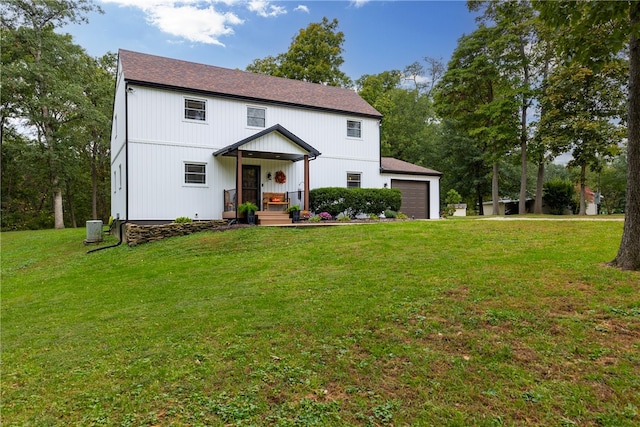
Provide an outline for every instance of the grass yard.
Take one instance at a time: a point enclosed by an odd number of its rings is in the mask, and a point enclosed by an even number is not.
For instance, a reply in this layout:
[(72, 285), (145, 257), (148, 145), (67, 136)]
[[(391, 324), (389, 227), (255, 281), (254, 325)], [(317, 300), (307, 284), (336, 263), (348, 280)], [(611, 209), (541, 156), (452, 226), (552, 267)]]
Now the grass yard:
[(379, 426), (385, 425), (448, 426), (636, 426), (640, 424), (640, 272), (622, 272), (603, 265), (615, 256), (622, 232), (623, 222), (577, 221), (485, 221), (468, 219), (426, 222), (418, 221), (304, 229), (254, 227), (225, 232), (206, 232), (131, 248), (123, 246), (86, 255), (85, 229), (2, 233), (2, 402), (2, 426), (43, 426), (66, 425), (153, 426), (186, 425)]

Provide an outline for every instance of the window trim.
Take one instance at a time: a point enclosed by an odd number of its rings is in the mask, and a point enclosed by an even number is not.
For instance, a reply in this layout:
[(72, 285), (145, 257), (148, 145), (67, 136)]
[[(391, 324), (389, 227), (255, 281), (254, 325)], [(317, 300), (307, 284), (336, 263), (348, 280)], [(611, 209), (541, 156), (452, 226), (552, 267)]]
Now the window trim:
[[(207, 187), (207, 162), (183, 161), (183, 186)], [(188, 182), (187, 179), (188, 176), (201, 176), (204, 182)], [(187, 170), (188, 166), (203, 166), (203, 172), (189, 171)]]
[[(348, 189), (353, 188), (362, 188), (362, 172), (347, 172), (347, 187)], [(357, 176), (358, 180), (353, 180), (349, 178), (353, 176)], [(357, 186), (351, 185), (350, 187), (350, 182), (358, 183), (357, 184)]]
[[(208, 123), (208, 116), (207, 112), (208, 108), (208, 103), (206, 99), (201, 98), (189, 97), (185, 96), (183, 99), (183, 120), (190, 123)], [(202, 119), (194, 117), (187, 117), (187, 111), (202, 111), (204, 114)], [(188, 108), (187, 103), (190, 101), (204, 104), (202, 110), (200, 110), (193, 108)]]
[[(266, 128), (266, 122), (267, 124), (266, 116), (267, 108), (250, 105), (247, 105), (246, 112), (246, 117), (247, 121), (246, 123), (247, 127), (254, 128), (258, 128), (262, 129)], [(249, 111), (250, 109), (259, 110), (263, 111), (264, 115), (264, 117), (262, 117), (263, 122), (262, 126), (258, 125), (250, 124), (249, 121), (250, 117), (253, 118), (257, 116), (251, 116), (249, 115)]]
[[(347, 138), (354, 139), (362, 139), (362, 123), (364, 123), (360, 120), (347, 119), (346, 128), (346, 134)], [(358, 135), (356, 136), (350, 135), (350, 130), (354, 130), (357, 129), (358, 131)], [(353, 123), (354, 124), (358, 123), (358, 127), (356, 128), (352, 126), (351, 127), (349, 126)]]

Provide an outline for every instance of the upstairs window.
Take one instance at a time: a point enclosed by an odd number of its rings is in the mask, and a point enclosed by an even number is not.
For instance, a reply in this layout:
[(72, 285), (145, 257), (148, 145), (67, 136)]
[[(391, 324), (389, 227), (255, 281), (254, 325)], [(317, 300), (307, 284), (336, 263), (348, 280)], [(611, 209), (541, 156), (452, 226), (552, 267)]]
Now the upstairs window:
[(206, 101), (202, 100), (192, 99), (185, 99), (184, 118), (190, 120), (202, 121), (206, 121)]
[(361, 173), (347, 173), (347, 188), (360, 188), (361, 186)]
[(185, 184), (199, 184), (203, 185), (206, 184), (206, 164), (194, 163), (185, 163)]
[(254, 127), (265, 127), (266, 110), (263, 108), (247, 107), (247, 125)]
[(357, 138), (361, 138), (361, 122), (359, 121), (347, 120), (347, 135), (348, 137)]

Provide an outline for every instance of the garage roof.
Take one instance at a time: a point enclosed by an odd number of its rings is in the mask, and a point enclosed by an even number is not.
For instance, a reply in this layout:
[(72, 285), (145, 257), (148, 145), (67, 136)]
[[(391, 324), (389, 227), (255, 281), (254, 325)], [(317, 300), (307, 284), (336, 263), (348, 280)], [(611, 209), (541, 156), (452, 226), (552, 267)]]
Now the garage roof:
[(414, 175), (435, 176), (442, 176), (443, 174), (437, 171), (397, 159), (390, 157), (382, 157), (380, 171), (382, 173), (390, 173)]

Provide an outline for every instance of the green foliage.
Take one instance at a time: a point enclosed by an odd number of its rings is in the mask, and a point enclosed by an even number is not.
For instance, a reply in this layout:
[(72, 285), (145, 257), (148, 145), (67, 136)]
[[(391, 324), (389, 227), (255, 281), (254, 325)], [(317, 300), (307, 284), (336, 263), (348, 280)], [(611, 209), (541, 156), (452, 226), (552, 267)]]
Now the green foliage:
[(250, 213), (254, 213), (258, 210), (258, 206), (255, 204), (249, 201), (239, 204), (238, 209), (239, 213), (243, 214)]
[(571, 205), (575, 192), (574, 187), (571, 181), (567, 180), (554, 179), (544, 183), (544, 191), (543, 200), (550, 209), (552, 214), (560, 215), (564, 214), (564, 211)]
[[(403, 86), (401, 82), (424, 77), (425, 70), (418, 62), (406, 68), (404, 73), (398, 70), (386, 71), (376, 75), (364, 75), (355, 82), (358, 92), (363, 98), (383, 114), (381, 126), (381, 152), (383, 156), (388, 156), (400, 159), (431, 168), (436, 150), (435, 134), (438, 128), (432, 106), (430, 93), (420, 84), (416, 83), (415, 87), (409, 88)], [(442, 65), (438, 61), (432, 60), (429, 70), (432, 70), (430, 78), (435, 79), (439, 77), (438, 65)]]
[(462, 197), (456, 190), (452, 188), (446, 194), (445, 202), (447, 205), (450, 204), (460, 204), (462, 201)]
[(592, 188), (599, 188), (603, 196), (601, 200), (602, 208), (602, 212), (610, 214), (624, 212), (626, 199), (625, 197), (626, 191), (626, 156), (620, 155), (611, 162), (606, 164), (602, 169), (596, 178)]
[(336, 86), (351, 87), (351, 80), (340, 68), (344, 61), (342, 55), (344, 39), (344, 33), (338, 31), (338, 20), (334, 18), (331, 22), (324, 16), (321, 23), (310, 23), (307, 28), (300, 30), (291, 43), (287, 52), (280, 54), (275, 57), (269, 56), (263, 59), (257, 59), (245, 69), (248, 71), (299, 80)]
[[(113, 76), (106, 61), (93, 59), (66, 34), (61, 34), (57, 29), (71, 23), (86, 22), (86, 13), (101, 10), (93, 2), (81, 0), (63, 0), (54, 2), (5, 1), (0, 4), (2, 23), (0, 40), (2, 55), (2, 111), (3, 155), (5, 150), (5, 132), (9, 132), (5, 118), (19, 119), (35, 138), (25, 142), (29, 147), (25, 156), (14, 157), (21, 162), (15, 165), (19, 180), (28, 177), (31, 185), (40, 194), (41, 200), (36, 203), (26, 192), (21, 194), (11, 189), (7, 195), (2, 191), (3, 213), (8, 209), (3, 217), (3, 227), (22, 228), (31, 226), (33, 217), (43, 218), (50, 212), (57, 229), (69, 225), (74, 226), (88, 219), (107, 218), (109, 207), (109, 135), (111, 128), (111, 105), (113, 98)], [(37, 152), (40, 158), (37, 163), (29, 164), (27, 158)], [(11, 180), (8, 169), (2, 168), (2, 181)], [(115, 62), (115, 56), (111, 55), (111, 67)]]
[(321, 188), (310, 190), (310, 205), (312, 210), (317, 212), (326, 211), (335, 217), (342, 212), (352, 217), (361, 214), (378, 214), (383, 212), (388, 209), (395, 210), (399, 210), (401, 203), (401, 192), (396, 189), (376, 189), (332, 187)]
[(466, 173), (474, 175), (476, 195), (481, 208), (482, 195), (480, 191), (482, 177), (481, 170), (492, 166), (495, 185), (492, 186), (492, 198), (497, 201), (500, 197), (497, 174), (499, 161), (516, 146), (519, 140), (518, 103), (518, 96), (513, 90), (509, 75), (499, 67), (502, 52), (496, 48), (496, 38), (499, 34), (495, 28), (488, 28), (482, 25), (476, 31), (461, 38), (444, 75), (435, 88), (435, 110), (441, 118), (448, 120), (448, 125), (460, 139), (471, 144), (465, 148), (472, 156), (462, 154), (467, 160), (462, 166), (467, 169)]
[(322, 221), (322, 217), (319, 215), (312, 215), (309, 219), (309, 221), (315, 223), (320, 222)]
[(396, 211), (389, 209), (388, 209), (384, 211), (384, 214), (385, 218), (396, 218), (398, 214)]
[(300, 209), (300, 205), (293, 205), (288, 208), (287, 209), (286, 211), (290, 213), (291, 212), (298, 211), (302, 210)]
[(192, 221), (192, 219), (188, 217), (182, 216), (177, 218), (174, 221), (174, 223), (191, 223)]

